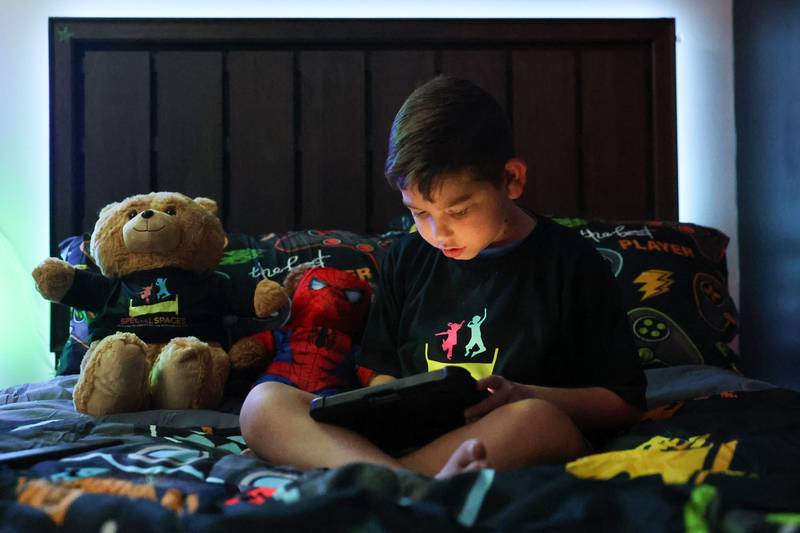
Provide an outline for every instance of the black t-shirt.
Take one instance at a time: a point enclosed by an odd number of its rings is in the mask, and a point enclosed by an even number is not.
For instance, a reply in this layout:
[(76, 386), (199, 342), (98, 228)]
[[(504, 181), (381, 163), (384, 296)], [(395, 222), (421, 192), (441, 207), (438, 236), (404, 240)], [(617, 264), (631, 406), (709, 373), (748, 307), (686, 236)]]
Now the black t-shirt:
[(223, 313), (230, 308), (231, 295), (230, 278), (218, 272), (206, 275), (201, 275), (175, 268), (164, 268), (139, 272), (120, 278), (108, 278), (103, 275), (76, 269), (74, 283), (60, 303), (80, 309), (98, 313), (89, 322), (90, 341), (99, 340), (118, 331), (134, 333), (146, 343), (164, 343), (175, 337), (196, 336), (202, 340), (223, 343), (226, 337), (222, 320)]
[(534, 230), (515, 247), (504, 254), (481, 255), (468, 261), (450, 259), (424, 241), (419, 234), (411, 234), (398, 241), (383, 259), (379, 289), (363, 338), (358, 364), (381, 374), (403, 377), (451, 365), (466, 367), (476, 379), (495, 373), (521, 383), (557, 387), (579, 387), (600, 386), (610, 389), (632, 405), (644, 407), (645, 375), (641, 369), (617, 286), (606, 263), (598, 253), (575, 232), (541, 216)]

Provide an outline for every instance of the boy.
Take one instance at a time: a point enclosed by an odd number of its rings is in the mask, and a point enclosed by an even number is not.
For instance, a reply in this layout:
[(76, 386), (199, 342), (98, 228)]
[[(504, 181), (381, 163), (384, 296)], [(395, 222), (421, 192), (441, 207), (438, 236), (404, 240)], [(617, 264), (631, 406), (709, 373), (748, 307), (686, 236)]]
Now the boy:
[(302, 468), (332, 467), (352, 462), (370, 462), (443, 477), (485, 467), (503, 470), (535, 464), (565, 462), (588, 452), (586, 435), (599, 436), (636, 421), (644, 404), (645, 377), (639, 365), (617, 290), (605, 261), (579, 235), (543, 217), (525, 211), (515, 204), (527, 184), (526, 164), (514, 156), (510, 127), (499, 105), (486, 92), (469, 82), (441, 75), (416, 89), (401, 107), (392, 126), (385, 174), (414, 218), (418, 232), (402, 238), (384, 258), (378, 294), (365, 331), (358, 363), (371, 386), (450, 364), (466, 366), (490, 396), (465, 412), (468, 423), (401, 457), (390, 456), (359, 435), (340, 427), (316, 423), (307, 414), (312, 395), (276, 383), (254, 387), (241, 409), (241, 427), (247, 442), (258, 455), (276, 463), (290, 463)]

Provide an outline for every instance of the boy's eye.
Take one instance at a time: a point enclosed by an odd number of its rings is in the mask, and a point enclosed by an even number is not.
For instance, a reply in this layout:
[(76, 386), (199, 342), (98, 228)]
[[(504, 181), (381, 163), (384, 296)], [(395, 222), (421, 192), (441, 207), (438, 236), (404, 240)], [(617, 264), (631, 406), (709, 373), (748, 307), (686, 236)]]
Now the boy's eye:
[(451, 212), (451, 216), (458, 218), (464, 217), (468, 212), (470, 208), (464, 208), (464, 209), (457, 211)]
[(411, 213), (414, 218), (418, 218), (423, 216), (427, 213), (423, 211), (411, 211)]

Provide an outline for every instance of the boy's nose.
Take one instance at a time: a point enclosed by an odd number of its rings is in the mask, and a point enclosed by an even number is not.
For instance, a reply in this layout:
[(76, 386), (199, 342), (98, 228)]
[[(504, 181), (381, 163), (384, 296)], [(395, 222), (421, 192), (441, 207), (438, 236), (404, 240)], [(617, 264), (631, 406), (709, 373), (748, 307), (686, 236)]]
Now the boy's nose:
[(443, 237), (448, 236), (452, 234), (451, 228), (446, 224), (442, 223), (438, 223), (435, 221), (431, 221), (431, 232), (434, 237)]

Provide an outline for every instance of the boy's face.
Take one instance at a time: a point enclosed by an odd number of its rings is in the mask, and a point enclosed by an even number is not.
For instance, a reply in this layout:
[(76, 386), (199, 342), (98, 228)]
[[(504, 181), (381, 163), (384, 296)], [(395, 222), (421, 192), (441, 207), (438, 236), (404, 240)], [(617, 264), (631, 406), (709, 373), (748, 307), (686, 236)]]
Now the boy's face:
[(459, 172), (440, 176), (432, 191), (430, 200), (426, 200), (413, 183), (401, 191), (404, 204), (412, 214), (418, 231), (424, 240), (450, 258), (462, 260), (474, 259), (482, 250), (490, 247), (505, 244), (523, 237), (520, 233), (520, 212), (513, 200), (521, 195), (522, 189), (511, 182), (499, 187), (490, 182), (474, 180), (468, 172)]

